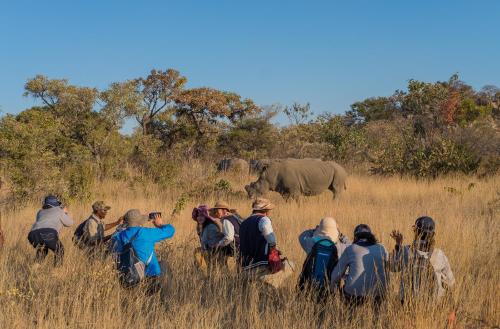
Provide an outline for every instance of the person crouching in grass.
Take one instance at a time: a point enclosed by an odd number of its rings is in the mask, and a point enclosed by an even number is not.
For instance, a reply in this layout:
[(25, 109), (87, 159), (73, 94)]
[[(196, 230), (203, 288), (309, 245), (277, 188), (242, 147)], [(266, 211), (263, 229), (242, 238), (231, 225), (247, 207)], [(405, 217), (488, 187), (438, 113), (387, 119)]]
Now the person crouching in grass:
[(435, 222), (431, 217), (425, 216), (418, 217), (413, 227), (414, 235), (414, 241), (409, 245), (403, 245), (403, 236), (399, 231), (395, 230), (391, 233), (391, 237), (396, 241), (391, 264), (391, 270), (394, 272), (401, 272), (400, 293), (400, 298), (401, 302), (410, 301), (415, 300), (426, 295), (431, 298), (440, 298), (444, 296), (447, 290), (454, 285), (455, 279), (448, 259), (442, 250), (435, 247)]
[(204, 276), (207, 276), (212, 273), (219, 263), (223, 263), (223, 256), (218, 247), (218, 243), (224, 238), (223, 230), (221, 222), (209, 214), (209, 209), (207, 205), (200, 205), (192, 210), (192, 219), (198, 224), (196, 229), (200, 243), (200, 247), (195, 249), (194, 254), (195, 264)]
[(74, 234), (73, 241), (79, 246), (86, 249), (88, 252), (89, 256), (94, 257), (100, 255), (104, 255), (107, 249), (105, 245), (110, 239), (112, 235), (105, 236), (105, 232), (123, 223), (123, 216), (114, 222), (107, 224), (104, 221), (111, 207), (107, 205), (104, 201), (96, 201), (92, 206), (92, 214), (83, 222), (79, 225)]
[(54, 265), (59, 267), (62, 263), (64, 255), (64, 248), (62, 243), (59, 238), (59, 233), (63, 226), (66, 227), (73, 225), (73, 220), (68, 214), (67, 208), (63, 206), (61, 202), (56, 196), (48, 195), (44, 200), (42, 207), (38, 212), (36, 216), (36, 220), (28, 235), (28, 239), (31, 244), (36, 250), (36, 259), (37, 263), (43, 261), (47, 255), (49, 250), (54, 251)]
[(131, 209), (122, 217), (126, 225), (126, 229), (118, 232), (113, 235), (111, 239), (114, 252), (118, 255), (124, 251), (124, 247), (130, 242), (137, 257), (145, 266), (144, 275), (147, 282), (149, 291), (154, 292), (162, 288), (166, 288), (168, 277), (168, 266), (165, 261), (159, 262), (155, 250), (155, 245), (162, 241), (173, 237), (175, 230), (173, 226), (169, 224), (164, 224), (162, 217), (160, 213), (155, 213), (152, 222), (155, 227), (151, 228), (144, 227), (150, 217), (143, 214), (137, 209)]
[(386, 270), (389, 258), (388, 254), (384, 246), (378, 242), (375, 236), (368, 225), (364, 224), (359, 224), (354, 231), (354, 239), (352, 244), (346, 248), (332, 272), (331, 277), (331, 287), (333, 291), (337, 290), (338, 285), (341, 279), (345, 277), (345, 283), (343, 289), (343, 296), (348, 305), (352, 307), (360, 305), (366, 302), (369, 297), (373, 297), (376, 305), (379, 306), (386, 293), (388, 277)]

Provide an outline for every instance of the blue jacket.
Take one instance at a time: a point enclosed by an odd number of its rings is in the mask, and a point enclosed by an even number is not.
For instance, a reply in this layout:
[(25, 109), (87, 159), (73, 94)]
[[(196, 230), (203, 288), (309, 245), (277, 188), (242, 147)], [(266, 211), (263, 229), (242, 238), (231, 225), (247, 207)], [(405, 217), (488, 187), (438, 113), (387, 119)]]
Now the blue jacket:
[(154, 248), (156, 243), (171, 237), (174, 235), (175, 230), (172, 225), (168, 224), (169, 225), (164, 225), (160, 228), (130, 227), (125, 230), (115, 233), (112, 238), (113, 242), (114, 252), (118, 253), (122, 252), (124, 245), (128, 243), (131, 238), (140, 230), (136, 238), (132, 244), (137, 256), (142, 262), (146, 263), (152, 254), (151, 262), (146, 266), (145, 275), (149, 277), (154, 276), (158, 276), (162, 273), (160, 267)]

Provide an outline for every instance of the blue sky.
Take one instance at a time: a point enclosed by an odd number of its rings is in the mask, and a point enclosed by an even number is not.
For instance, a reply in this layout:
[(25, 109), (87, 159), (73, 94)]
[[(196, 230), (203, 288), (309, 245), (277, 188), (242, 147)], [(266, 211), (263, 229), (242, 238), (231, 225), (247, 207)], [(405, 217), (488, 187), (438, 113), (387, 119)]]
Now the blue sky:
[(43, 74), (53, 78), (67, 78), (73, 84), (105, 88), (109, 83), (147, 75), (152, 68), (175, 68), (189, 78), (188, 87), (207, 86), (239, 93), (261, 105), (277, 103), (310, 102), (314, 112), (345, 112), (353, 102), (373, 96), (390, 95), (394, 90), (404, 88), (409, 78), (429, 81), (444, 80), (457, 71), (463, 80), (477, 88), (487, 84), (500, 85), (500, 1), (422, 1), (215, 1), (49, 1), (0, 0), (0, 109), (5, 113), (16, 113), (36, 103), (22, 96), (24, 83), (36, 74)]

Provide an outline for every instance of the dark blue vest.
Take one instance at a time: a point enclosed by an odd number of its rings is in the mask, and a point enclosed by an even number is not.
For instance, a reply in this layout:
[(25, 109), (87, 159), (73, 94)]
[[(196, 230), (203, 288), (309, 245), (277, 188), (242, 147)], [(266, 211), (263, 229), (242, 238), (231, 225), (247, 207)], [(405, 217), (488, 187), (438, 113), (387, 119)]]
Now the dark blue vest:
[(253, 215), (241, 223), (239, 235), (240, 235), (240, 258), (243, 269), (247, 269), (268, 264), (268, 255), (266, 251), (267, 242), (258, 227), (260, 220), (265, 216), (259, 215)]

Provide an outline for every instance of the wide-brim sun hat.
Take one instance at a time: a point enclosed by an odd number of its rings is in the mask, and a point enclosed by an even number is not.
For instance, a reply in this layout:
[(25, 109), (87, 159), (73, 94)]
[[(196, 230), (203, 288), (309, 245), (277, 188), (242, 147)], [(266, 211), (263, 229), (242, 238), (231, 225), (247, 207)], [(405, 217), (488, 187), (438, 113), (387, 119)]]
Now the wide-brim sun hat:
[(127, 225), (128, 227), (135, 226), (140, 226), (147, 222), (148, 220), (148, 216), (143, 214), (137, 209), (130, 209), (132, 210), (128, 210), (124, 216), (124, 221)]
[(252, 204), (252, 210), (255, 211), (268, 211), (274, 209), (274, 205), (267, 199), (263, 198), (257, 198)]
[(321, 219), (320, 223), (316, 229), (315, 230), (313, 236), (318, 237), (327, 238), (336, 243), (339, 241), (339, 237), (340, 233), (339, 232), (337, 223), (335, 219), (331, 217), (326, 217), (322, 219)]
[(225, 209), (229, 211), (231, 208), (227, 202), (219, 200), (215, 204), (211, 209)]

